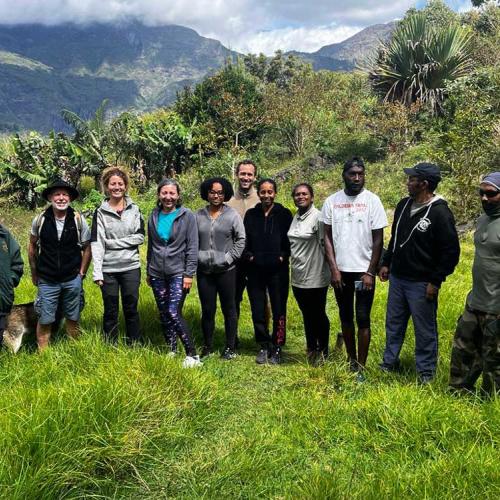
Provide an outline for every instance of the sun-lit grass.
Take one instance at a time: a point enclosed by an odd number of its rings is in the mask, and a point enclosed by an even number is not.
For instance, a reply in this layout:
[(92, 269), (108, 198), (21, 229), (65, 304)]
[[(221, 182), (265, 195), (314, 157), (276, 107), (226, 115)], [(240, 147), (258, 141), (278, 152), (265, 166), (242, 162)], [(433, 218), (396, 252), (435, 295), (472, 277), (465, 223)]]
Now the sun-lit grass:
[[(317, 369), (305, 364), (303, 328), (299, 311), (291, 294), (289, 299), (288, 330), (285, 364), (278, 367), (256, 365), (252, 326), (247, 300), (243, 306), (240, 324), (241, 349), (239, 358), (227, 363), (212, 355), (200, 370), (182, 370), (180, 359), (165, 358), (153, 293), (144, 285), (141, 289), (140, 311), (143, 330), (150, 343), (139, 348), (111, 347), (102, 343), (100, 333), (102, 306), (99, 291), (88, 279), (85, 285), (87, 301), (82, 320), (83, 336), (73, 343), (60, 334), (47, 352), (36, 354), (31, 340), (16, 357), (4, 352), (0, 353), (0, 496), (11, 499), (65, 498), (259, 498), (499, 498), (500, 492), (498, 443), (500, 424), (499, 400), (484, 402), (477, 397), (461, 398), (448, 394), (447, 385), (451, 339), (471, 281), (472, 244), (469, 236), (462, 244), (461, 264), (442, 289), (439, 308), (440, 358), (436, 382), (426, 387), (417, 386), (413, 358), (413, 332), (409, 330), (402, 356), (403, 374), (385, 375), (377, 370), (384, 343), (384, 322), (387, 285), (378, 283), (373, 312), (373, 338), (368, 366), (368, 381), (360, 386), (348, 372), (343, 353), (334, 352), (330, 361)], [(25, 244), (30, 214), (3, 212), (2, 219)], [(194, 289), (186, 301), (185, 314), (200, 344), (199, 300)], [(33, 299), (34, 291), (27, 272), (17, 293), (17, 303)], [(331, 348), (340, 325), (332, 293), (327, 307), (331, 321)], [(217, 314), (217, 348), (223, 345), (222, 316)]]

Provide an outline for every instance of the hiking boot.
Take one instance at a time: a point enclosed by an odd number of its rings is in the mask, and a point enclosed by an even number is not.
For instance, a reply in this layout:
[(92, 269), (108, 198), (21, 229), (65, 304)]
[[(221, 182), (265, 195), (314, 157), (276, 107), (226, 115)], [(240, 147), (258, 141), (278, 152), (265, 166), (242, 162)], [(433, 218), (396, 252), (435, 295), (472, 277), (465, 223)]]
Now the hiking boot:
[(259, 364), (266, 364), (268, 361), (268, 348), (266, 347), (261, 347), (256, 357), (256, 363)]
[(281, 355), (281, 348), (279, 347), (274, 347), (272, 351), (269, 358), (269, 363), (275, 365), (279, 364), (282, 362)]
[(227, 360), (232, 360), (236, 358), (237, 356), (236, 352), (235, 352), (231, 349), (228, 347), (226, 347), (223, 352), (221, 356), (222, 359)]
[(183, 369), (184, 368), (193, 368), (202, 366), (203, 364), (198, 355), (193, 355), (195, 356), (186, 356), (182, 364)]

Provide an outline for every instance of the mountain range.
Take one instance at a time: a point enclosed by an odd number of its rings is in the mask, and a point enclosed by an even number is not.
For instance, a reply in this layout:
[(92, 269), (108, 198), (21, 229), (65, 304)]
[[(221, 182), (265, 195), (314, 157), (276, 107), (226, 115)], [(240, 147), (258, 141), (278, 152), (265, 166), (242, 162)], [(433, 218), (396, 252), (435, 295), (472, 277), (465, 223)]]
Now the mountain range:
[[(66, 126), (59, 112), (65, 107), (84, 117), (90, 116), (105, 98), (109, 99), (111, 110), (115, 113), (126, 110), (147, 111), (171, 103), (175, 98), (176, 92), (185, 86), (194, 84), (221, 67), (228, 58), (235, 59), (239, 54), (224, 47), (219, 41), (203, 37), (190, 28), (175, 25), (151, 27), (135, 22), (123, 24), (93, 24), (84, 26), (72, 24), (53, 26), (36, 25), (0, 25), (0, 134), (31, 129), (46, 132), (50, 130), (65, 130)], [(389, 37), (395, 23), (369, 27), (343, 42), (325, 46), (313, 53), (291, 52), (313, 63), (315, 69), (341, 70), (348, 71), (372, 54), (377, 40)]]

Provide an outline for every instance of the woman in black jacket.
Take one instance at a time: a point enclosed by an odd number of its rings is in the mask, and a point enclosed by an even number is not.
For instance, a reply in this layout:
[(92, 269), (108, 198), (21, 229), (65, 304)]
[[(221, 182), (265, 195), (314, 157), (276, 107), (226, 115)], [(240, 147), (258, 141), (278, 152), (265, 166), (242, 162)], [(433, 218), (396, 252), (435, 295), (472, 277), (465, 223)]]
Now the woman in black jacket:
[[(255, 207), (247, 211), (244, 221), (246, 236), (246, 243), (244, 258), (249, 262), (248, 285), (248, 291), (252, 312), (256, 341), (261, 347), (255, 361), (260, 364), (266, 363), (277, 364), (281, 363), (281, 351), (286, 339), (286, 309), (289, 287), (289, 267), (290, 245), (287, 235), (293, 216), (290, 211), (278, 203), (274, 202), (277, 191), (276, 182), (271, 179), (263, 179), (258, 183), (257, 190), (260, 201)], [(271, 337), (267, 328), (265, 318), (266, 293), (269, 294), (273, 318), (273, 331)]]

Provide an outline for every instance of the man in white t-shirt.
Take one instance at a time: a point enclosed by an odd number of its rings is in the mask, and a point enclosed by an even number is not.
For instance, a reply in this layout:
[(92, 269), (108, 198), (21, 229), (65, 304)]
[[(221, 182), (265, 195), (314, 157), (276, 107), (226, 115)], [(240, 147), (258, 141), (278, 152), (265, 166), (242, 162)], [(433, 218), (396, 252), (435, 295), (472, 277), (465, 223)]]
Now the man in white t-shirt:
[[(370, 325), (370, 314), (374, 296), (375, 279), (383, 245), (383, 229), (388, 223), (385, 211), (378, 196), (364, 188), (365, 180), (365, 166), (362, 159), (354, 157), (345, 163), (342, 174), (345, 188), (328, 197), (322, 208), (322, 220), (325, 226), (325, 252), (330, 269), (342, 327), (342, 332), (351, 370), (358, 373), (358, 380), (364, 380), (363, 369), (366, 363), (371, 336)], [(354, 316), (355, 309), (358, 329), (358, 345), (356, 350)]]

